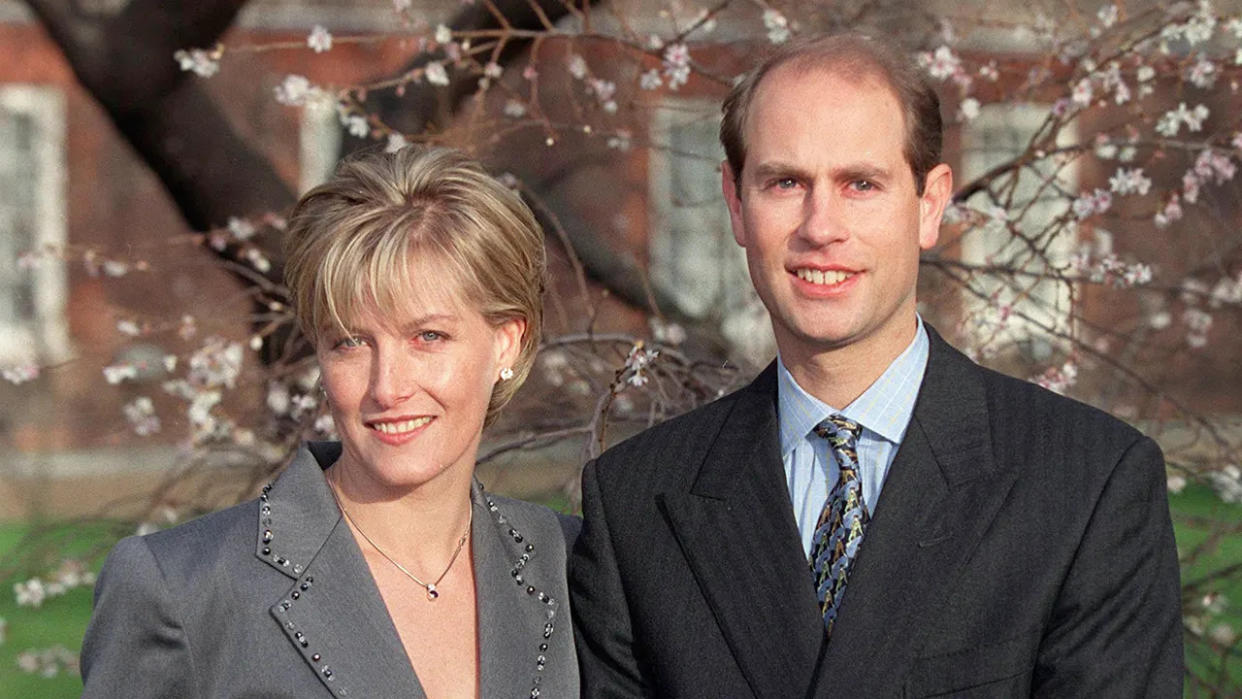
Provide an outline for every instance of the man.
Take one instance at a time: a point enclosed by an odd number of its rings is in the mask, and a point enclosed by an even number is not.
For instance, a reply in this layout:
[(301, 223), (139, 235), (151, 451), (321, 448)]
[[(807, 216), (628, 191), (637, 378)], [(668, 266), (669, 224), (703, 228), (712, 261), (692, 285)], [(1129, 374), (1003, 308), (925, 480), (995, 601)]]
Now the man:
[(586, 466), (583, 479), (584, 530), (572, 558), (572, 598), (585, 694), (594, 697), (1181, 696), (1182, 659), (1178, 570), (1160, 451), (1150, 439), (1097, 410), (976, 366), (946, 343), (915, 314), (919, 251), (935, 244), (953, 175), (940, 158), (939, 100), (918, 69), (896, 49), (855, 34), (794, 45), (769, 60), (735, 88), (725, 104), (723, 188), (736, 240), (746, 251), (752, 281), (770, 313), (780, 356), (748, 387), (625, 441)]

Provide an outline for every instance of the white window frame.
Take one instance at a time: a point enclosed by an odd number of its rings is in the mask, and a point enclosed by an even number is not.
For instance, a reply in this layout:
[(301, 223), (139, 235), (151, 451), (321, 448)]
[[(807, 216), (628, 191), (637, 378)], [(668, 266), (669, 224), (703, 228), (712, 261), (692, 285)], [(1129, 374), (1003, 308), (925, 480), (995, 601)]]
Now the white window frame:
[(324, 182), (332, 175), (338, 162), (343, 136), (342, 128), (334, 100), (323, 100), (311, 99), (301, 109), (299, 128), (299, 192), (304, 193)]
[[(1042, 361), (1050, 358), (1054, 349), (1064, 344), (1056, 335), (1067, 335), (1072, 329), (1072, 290), (1065, 282), (1041, 281), (1029, 287), (1029, 298), (1017, 298), (1009, 284), (992, 277), (973, 280), (971, 287), (985, 296), (999, 290), (1003, 298), (1012, 297), (1015, 314), (995, 337), (996, 345), (1016, 344), (1032, 359)], [(961, 182), (970, 181), (1005, 159), (1018, 155), (1021, 151), (998, 155), (996, 151), (985, 152), (980, 132), (1009, 130), (1013, 135), (1012, 140), (1024, 149), (1029, 140), (1045, 123), (1049, 110), (1049, 105), (1029, 103), (984, 105), (977, 117), (961, 127)], [(1008, 230), (998, 226), (996, 230), (976, 229), (966, 233), (961, 242), (961, 258), (964, 263), (979, 265), (988, 264), (990, 255), (1014, 244)], [(1023, 218), (1024, 228), (1031, 232), (1064, 213), (1070, 205), (1064, 198), (1045, 192), (1046, 203), (1035, 203)], [(1077, 244), (1073, 236), (1060, 234), (1046, 248), (1049, 261), (1054, 266), (1065, 265)], [(1069, 191), (1077, 191), (1079, 176), (1077, 163), (1071, 162), (1056, 170), (1058, 184)], [(963, 289), (964, 309), (968, 315), (986, 315), (989, 302), (970, 289)], [(1022, 170), (1018, 192), (1025, 187), (1031, 190), (1038, 188), (1042, 180), (1033, 172)], [(1058, 145), (1068, 145), (1076, 139), (1076, 129), (1067, 126), (1058, 135)], [(1033, 283), (1028, 277), (1017, 282), (1024, 287)], [(983, 201), (981, 193), (972, 203), (978, 207)], [(1049, 326), (1054, 332), (1050, 333), (1040, 325)]]
[[(683, 313), (693, 318), (717, 321), (726, 340), (744, 357), (759, 362), (768, 360), (776, 351), (768, 316), (752, 286), (747, 269), (745, 251), (734, 241), (727, 208), (720, 192), (720, 163), (725, 157), (717, 136), (719, 125), (719, 102), (713, 99), (665, 97), (649, 122), (648, 195), (649, 228), (648, 249), (651, 283), (671, 297)], [(692, 204), (695, 213), (687, 214), (685, 203), (676, 201), (674, 194), (686, 185), (676, 180), (688, 167), (697, 170), (701, 164), (702, 171), (693, 174), (709, 184), (696, 193), (703, 199)], [(689, 126), (703, 129), (702, 143), (695, 142), (692, 149), (676, 149), (674, 129)], [(674, 235), (694, 235), (691, 247), (703, 254), (695, 260), (678, 251), (686, 247), (684, 241), (674, 241)], [(687, 228), (687, 218), (694, 222)]]
[[(66, 264), (61, 255), (65, 247), (67, 227), (65, 137), (66, 132), (65, 97), (60, 88), (25, 84), (0, 84), (0, 110), (29, 118), (34, 126), (31, 160), (34, 181), (33, 250), (44, 251), (31, 270), (15, 270), (18, 275), (30, 275), (34, 316), (12, 325), (0, 321), (0, 361), (7, 363), (52, 363), (66, 360), (71, 352), (66, 318), (67, 290)], [(7, 260), (0, 263), (16, 265), (16, 260)]]

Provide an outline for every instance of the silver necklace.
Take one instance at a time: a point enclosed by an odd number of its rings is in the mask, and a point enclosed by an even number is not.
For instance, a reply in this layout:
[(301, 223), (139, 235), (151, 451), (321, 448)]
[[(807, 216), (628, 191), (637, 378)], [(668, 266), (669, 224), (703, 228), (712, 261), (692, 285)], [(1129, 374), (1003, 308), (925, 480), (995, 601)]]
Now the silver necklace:
[(344, 506), (336, 491), (337, 485), (328, 479), (331, 493), (346, 520), (362, 537), (373, 548), (383, 557), (407, 577), (426, 590), (427, 599), (434, 602), (439, 596), (438, 586), (451, 569), (462, 550), (471, 530), (473, 514), (473, 507), (470, 508), (467, 525), (457, 544), (448, 564), (441, 574), (431, 583), (424, 582), (377, 545), (353, 519)]

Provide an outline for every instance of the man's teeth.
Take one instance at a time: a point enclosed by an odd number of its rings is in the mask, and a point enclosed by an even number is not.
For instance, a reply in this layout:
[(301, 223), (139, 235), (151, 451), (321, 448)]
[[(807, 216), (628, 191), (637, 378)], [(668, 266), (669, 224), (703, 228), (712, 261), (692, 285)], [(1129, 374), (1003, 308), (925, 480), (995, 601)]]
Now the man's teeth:
[(395, 422), (380, 422), (372, 423), (373, 429), (386, 434), (399, 434), (412, 431), (430, 422), (432, 417), (421, 417), (413, 419)]
[(828, 285), (837, 284), (842, 282), (852, 275), (852, 273), (838, 270), (830, 270), (826, 271), (813, 269), (802, 268), (797, 270), (797, 274), (798, 278), (811, 283), (819, 285)]

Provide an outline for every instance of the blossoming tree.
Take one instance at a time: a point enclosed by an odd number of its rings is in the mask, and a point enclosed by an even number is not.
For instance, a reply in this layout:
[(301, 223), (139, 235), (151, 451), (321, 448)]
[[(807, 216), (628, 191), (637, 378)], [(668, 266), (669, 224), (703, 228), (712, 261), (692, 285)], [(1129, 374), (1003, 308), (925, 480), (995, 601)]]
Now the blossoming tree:
[[(719, 218), (676, 232), (676, 210), (704, 205), (689, 195), (669, 198), (667, 215), (641, 215), (619, 223), (600, 212), (655, 208), (646, 180), (665, 169), (712, 175), (720, 157), (711, 138), (720, 98), (758, 51), (801, 35), (847, 27), (898, 35), (942, 89), (948, 150), (959, 180), (939, 245), (925, 255), (919, 309), (975, 358), (1128, 418), (1163, 443), (1169, 461), (1169, 491), (1211, 493), (1217, 504), (1190, 512), (1174, 507), (1180, 535), (1190, 685), (1207, 696), (1235, 692), (1228, 673), (1238, 669), (1239, 563), (1219, 559), (1239, 539), (1240, 525), (1218, 515), (1242, 500), (1237, 358), (1231, 339), (1242, 317), (1242, 244), (1235, 178), (1242, 149), (1238, 88), (1242, 53), (1242, 20), (1208, 3), (998, 3), (990, 9), (929, 6), (917, 12), (897, 2), (590, 2), (471, 0), (438, 15), (407, 0), (392, 1), (392, 31), (344, 34), (318, 24), (293, 43), (218, 42), (245, 2), (219, 1), (170, 10), (154, 0), (133, 0), (116, 17), (83, 17), (67, 2), (28, 0), (83, 82), (165, 185), (209, 259), (231, 271), (254, 302), (244, 338), (210, 337), (192, 351), (154, 358), (163, 396), (139, 395), (118, 408), (138, 440), (169, 436), (156, 403), (176, 405), (189, 429), (179, 439), (188, 454), (236, 454), (230, 497), (245, 498), (287, 460), (300, 438), (331, 435), (307, 349), (293, 333), (280, 276), (282, 215), (295, 196), (264, 157), (243, 141), (204, 85), (240, 56), (282, 49), (320, 57), (347, 43), (396, 43), (407, 55), (402, 68), (358, 83), (330, 84), (297, 72), (282, 76), (269, 98), (291, 109), (329, 114), (345, 134), (344, 149), (438, 141), (473, 150), (528, 199), (546, 227), (553, 256), (549, 332), (535, 377), (486, 441), (484, 462), (527, 451), (580, 464), (613, 439), (716, 397), (744, 380), (770, 346), (753, 340), (765, 325), (733, 254), (711, 259), (710, 277), (732, 280), (705, 296), (686, 291), (698, 272), (675, 254), (660, 259), (652, 240), (685, 249), (729, 237)], [(196, 501), (165, 497), (203, 461), (188, 458), (151, 497), (143, 530), (198, 513)], [(45, 249), (26, 252), (26, 264), (65, 258), (119, 277), (145, 262), (90, 250)], [(48, 594), (91, 581), (89, 568), (71, 561), (58, 571), (19, 584), (18, 603), (37, 606)], [(195, 315), (189, 310), (162, 327), (118, 326), (126, 336), (194, 335)], [(122, 362), (105, 368), (102, 383), (121, 386), (151, 368)], [(10, 383), (40, 381), (38, 365), (5, 367)], [(239, 410), (228, 396), (247, 389), (264, 410)], [(46, 650), (27, 669), (72, 661)], [(562, 483), (571, 506), (576, 493), (576, 468)]]

